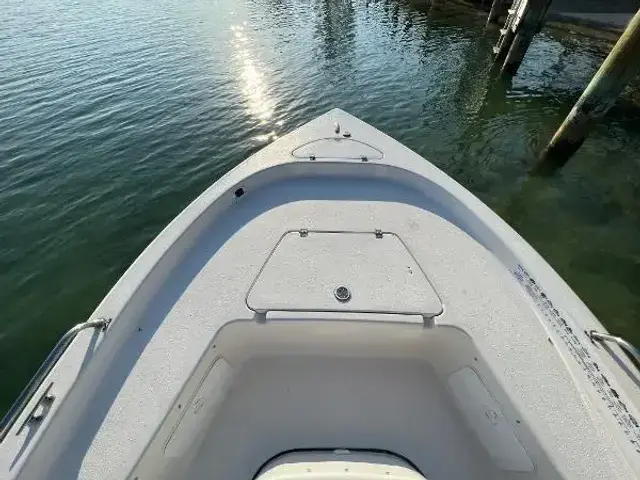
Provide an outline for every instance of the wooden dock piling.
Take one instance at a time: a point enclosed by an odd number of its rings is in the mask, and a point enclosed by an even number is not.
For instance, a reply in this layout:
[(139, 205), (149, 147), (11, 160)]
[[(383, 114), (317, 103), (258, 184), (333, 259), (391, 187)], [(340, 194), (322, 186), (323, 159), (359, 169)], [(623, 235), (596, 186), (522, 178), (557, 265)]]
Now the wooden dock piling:
[(640, 10), (638, 10), (617, 42), (610, 53), (554, 136), (542, 155), (539, 169), (546, 172), (561, 167), (579, 149), (596, 121), (604, 116), (613, 105), (625, 86), (640, 71)]
[(488, 28), (491, 24), (497, 24), (502, 13), (504, 4), (502, 0), (493, 0), (492, 6), (488, 16), (486, 27)]
[(536, 33), (540, 31), (542, 23), (551, 4), (552, 0), (528, 0), (526, 10), (519, 25), (503, 64), (501, 71), (505, 74), (515, 76), (530, 45)]
[(495, 47), (493, 49), (495, 56), (494, 61), (498, 64), (502, 64), (510, 51), (514, 38), (525, 15), (528, 7), (528, 0), (514, 0), (507, 11), (508, 13), (506, 17), (504, 26), (500, 30), (500, 36)]

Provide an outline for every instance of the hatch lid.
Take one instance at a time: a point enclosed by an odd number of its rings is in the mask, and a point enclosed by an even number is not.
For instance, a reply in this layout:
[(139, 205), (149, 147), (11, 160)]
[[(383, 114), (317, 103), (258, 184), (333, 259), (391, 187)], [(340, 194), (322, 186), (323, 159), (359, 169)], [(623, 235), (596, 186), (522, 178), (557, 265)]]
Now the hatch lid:
[(247, 295), (247, 305), (256, 312), (281, 311), (334, 311), (422, 315), (427, 318), (442, 313), (442, 304), (426, 275), (399, 237), (393, 233), (371, 232), (342, 232), (302, 231), (286, 233), (274, 249), (256, 278)]
[(334, 137), (330, 138), (322, 138), (303, 144), (292, 151), (292, 155), (297, 158), (308, 158), (312, 156), (316, 158), (345, 158), (360, 159), (364, 156), (368, 159), (380, 159), (384, 156), (381, 151), (363, 142), (351, 138)]

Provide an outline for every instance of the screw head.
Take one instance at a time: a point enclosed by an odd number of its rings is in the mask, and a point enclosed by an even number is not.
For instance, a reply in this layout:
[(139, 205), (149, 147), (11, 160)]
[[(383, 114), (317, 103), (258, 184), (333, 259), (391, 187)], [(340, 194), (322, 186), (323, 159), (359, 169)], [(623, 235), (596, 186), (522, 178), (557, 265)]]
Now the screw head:
[(342, 285), (337, 287), (334, 291), (334, 295), (337, 300), (341, 302), (344, 302), (348, 301), (351, 297), (351, 292), (346, 286)]

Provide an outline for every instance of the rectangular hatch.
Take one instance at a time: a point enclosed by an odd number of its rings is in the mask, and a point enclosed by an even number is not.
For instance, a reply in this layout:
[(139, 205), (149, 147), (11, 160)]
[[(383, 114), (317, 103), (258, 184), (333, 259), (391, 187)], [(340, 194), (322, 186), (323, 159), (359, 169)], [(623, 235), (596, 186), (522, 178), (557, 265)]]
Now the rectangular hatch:
[(427, 318), (442, 313), (441, 301), (422, 270), (399, 237), (393, 233), (300, 231), (287, 233), (280, 239), (255, 280), (247, 296), (247, 305), (256, 312), (279, 311), (334, 311), (422, 315)]

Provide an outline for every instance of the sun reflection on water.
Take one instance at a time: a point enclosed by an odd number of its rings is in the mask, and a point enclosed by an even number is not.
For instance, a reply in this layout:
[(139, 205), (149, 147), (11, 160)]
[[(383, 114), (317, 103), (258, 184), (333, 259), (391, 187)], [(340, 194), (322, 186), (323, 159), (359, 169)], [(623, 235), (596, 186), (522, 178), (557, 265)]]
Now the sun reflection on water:
[[(234, 59), (238, 63), (240, 72), (239, 77), (241, 89), (246, 100), (246, 104), (249, 114), (258, 120), (261, 125), (267, 124), (274, 114), (276, 103), (270, 96), (263, 69), (250, 48), (249, 39), (245, 32), (245, 25), (232, 25), (231, 29), (233, 33)], [(271, 140), (277, 138), (276, 132), (271, 133), (259, 136), (258, 140), (265, 141)]]

